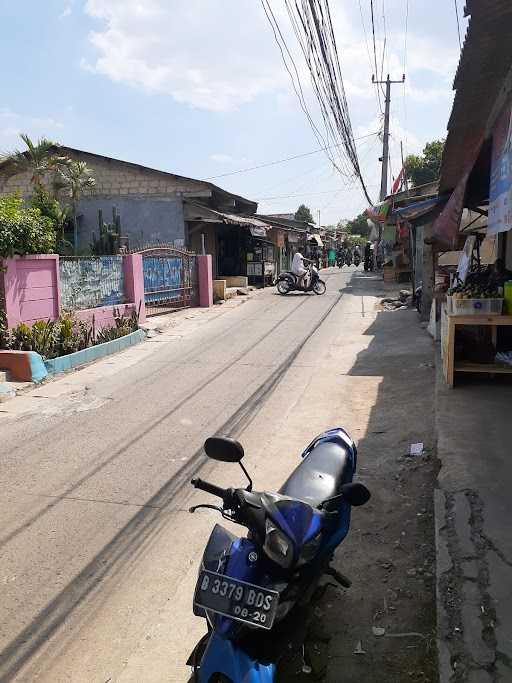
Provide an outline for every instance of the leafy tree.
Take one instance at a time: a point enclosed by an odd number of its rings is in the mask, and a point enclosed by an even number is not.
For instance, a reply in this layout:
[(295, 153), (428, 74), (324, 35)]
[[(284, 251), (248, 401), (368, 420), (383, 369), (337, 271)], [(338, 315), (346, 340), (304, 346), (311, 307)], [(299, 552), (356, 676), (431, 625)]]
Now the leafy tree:
[(410, 155), (406, 158), (405, 163), (406, 175), (412, 186), (417, 186), (437, 180), (439, 176), (445, 140), (435, 140), (426, 144), (421, 155)]
[(355, 235), (360, 235), (365, 237), (369, 234), (370, 230), (367, 221), (367, 217), (364, 213), (360, 213), (355, 219), (349, 221), (345, 224), (344, 231), (348, 232)]
[(74, 230), (74, 248), (76, 254), (78, 243), (78, 231), (77, 206), (84, 192), (95, 186), (95, 180), (90, 169), (84, 161), (68, 160), (67, 164), (58, 169), (58, 178), (55, 184), (57, 189), (63, 189), (71, 200), (72, 217)]
[(66, 225), (72, 220), (71, 208), (67, 206), (63, 207), (55, 197), (43, 186), (37, 186), (33, 194), (30, 199), (30, 206), (40, 210), (42, 216), (48, 217), (52, 222), (57, 238), (57, 250), (59, 254), (66, 255), (72, 253), (73, 249), (72, 244), (64, 238)]
[(1, 156), (0, 162), (6, 163), (6, 170), (12, 175), (24, 172), (30, 173), (30, 181), (34, 187), (42, 187), (45, 175), (52, 170), (57, 170), (59, 166), (66, 162), (66, 157), (56, 155), (56, 150), (60, 145), (44, 137), (35, 142), (26, 134), (20, 134), (20, 138), (26, 144), (26, 150), (16, 150), (12, 152)]
[(298, 208), (294, 216), (295, 220), (299, 221), (303, 221), (309, 223), (314, 223), (314, 220), (310, 210), (305, 204), (301, 204)]
[(17, 254), (21, 255), (37, 253), (52, 253), (55, 247), (55, 232), (53, 222), (46, 216), (42, 216), (40, 210), (36, 208), (24, 208), (22, 199), (17, 193), (0, 198), (0, 257), (11, 257)]

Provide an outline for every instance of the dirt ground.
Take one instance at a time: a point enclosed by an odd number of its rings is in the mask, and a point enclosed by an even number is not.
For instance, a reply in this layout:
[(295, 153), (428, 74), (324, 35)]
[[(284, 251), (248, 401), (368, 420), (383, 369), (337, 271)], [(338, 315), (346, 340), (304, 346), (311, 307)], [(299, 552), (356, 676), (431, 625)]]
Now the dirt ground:
[[(331, 586), (314, 611), (307, 650), (314, 670), (308, 674), (302, 673), (302, 662), (296, 659), (288, 663), (283, 678), (286, 682), (316, 680), (332, 683), (435, 683), (437, 679), (433, 489), (438, 467), (434, 451), (433, 395), (434, 389), (433, 348), (411, 312), (387, 312), (379, 315), (373, 326), (374, 341), (351, 373), (365, 375), (382, 372), (383, 380), (365, 435), (359, 442), (359, 477), (372, 490), (372, 500), (363, 508), (353, 510), (351, 531), (337, 552), (335, 566), (354, 582), (347, 591)], [(424, 442), (424, 456), (408, 457), (410, 443)]]

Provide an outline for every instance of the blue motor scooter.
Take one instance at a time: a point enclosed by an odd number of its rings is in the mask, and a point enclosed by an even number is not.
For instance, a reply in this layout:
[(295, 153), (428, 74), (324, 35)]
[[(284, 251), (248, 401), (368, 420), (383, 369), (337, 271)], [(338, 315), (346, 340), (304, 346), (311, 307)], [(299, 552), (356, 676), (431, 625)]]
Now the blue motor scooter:
[(304, 654), (308, 607), (325, 574), (345, 588), (350, 586), (350, 581), (330, 566), (335, 550), (349, 532), (351, 506), (363, 505), (370, 499), (370, 493), (366, 487), (352, 481), (356, 470), (357, 451), (354, 443), (345, 430), (336, 427), (321, 434), (303, 452), (301, 462), (277, 493), (253, 491), (250, 477), (242, 463), (244, 452), (239, 442), (223, 437), (208, 438), (205, 447), (206, 456), (219, 461), (239, 463), (249, 482), (247, 488), (225, 489), (197, 478), (190, 482), (197, 488), (216, 496), (223, 502), (219, 505), (203, 504), (190, 508), (190, 513), (202, 508), (215, 509), (226, 519), (246, 527), (247, 537), (237, 537), (218, 524), (214, 527), (203, 555), (194, 596), (194, 613), (207, 620), (207, 632), (194, 649), (187, 662), (192, 668), (192, 681), (199, 683), (270, 683), (275, 682), (282, 654), (296, 648)]

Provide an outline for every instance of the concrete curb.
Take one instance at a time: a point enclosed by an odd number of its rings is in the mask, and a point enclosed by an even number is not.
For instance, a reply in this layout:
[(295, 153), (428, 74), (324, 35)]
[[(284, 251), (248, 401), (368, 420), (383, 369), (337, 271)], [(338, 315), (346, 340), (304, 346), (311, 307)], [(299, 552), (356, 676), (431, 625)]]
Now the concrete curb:
[(44, 361), (48, 374), (53, 375), (63, 372), (121, 351), (144, 340), (146, 335), (144, 330), (140, 329), (134, 332), (117, 339), (94, 346), (68, 355), (53, 359)]
[(48, 375), (42, 358), (39, 354), (33, 351), (0, 350), (0, 368), (7, 371), (16, 381), (27, 381), (39, 383)]

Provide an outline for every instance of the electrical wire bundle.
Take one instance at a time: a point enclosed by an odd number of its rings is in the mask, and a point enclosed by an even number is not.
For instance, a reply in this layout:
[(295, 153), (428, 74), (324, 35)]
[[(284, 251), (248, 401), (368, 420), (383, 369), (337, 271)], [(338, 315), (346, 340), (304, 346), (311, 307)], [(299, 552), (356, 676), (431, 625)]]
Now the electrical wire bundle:
[(353, 134), (337, 48), (328, 0), (284, 0), (285, 5), (293, 30), (305, 59), (311, 78), (313, 88), (321, 113), (325, 135), (320, 130), (313, 120), (306, 103), (297, 67), (270, 4), (270, 0), (260, 0), (272, 28), (286, 68), (292, 80), (293, 86), (302, 108), (320, 144), (325, 148), (331, 162), (340, 174), (348, 178), (358, 178), (368, 203), (372, 204), (362, 175)]

